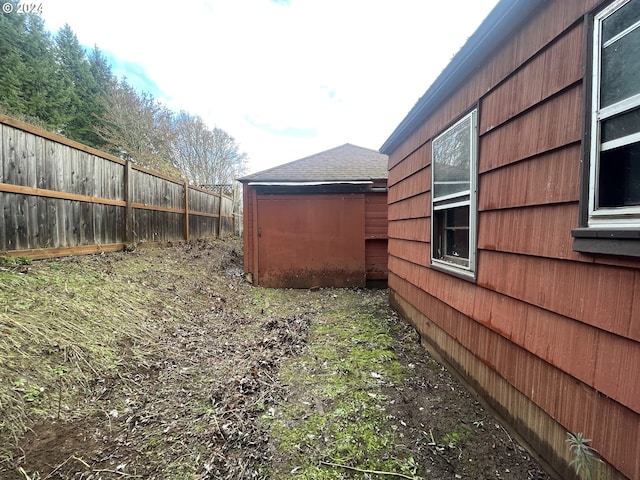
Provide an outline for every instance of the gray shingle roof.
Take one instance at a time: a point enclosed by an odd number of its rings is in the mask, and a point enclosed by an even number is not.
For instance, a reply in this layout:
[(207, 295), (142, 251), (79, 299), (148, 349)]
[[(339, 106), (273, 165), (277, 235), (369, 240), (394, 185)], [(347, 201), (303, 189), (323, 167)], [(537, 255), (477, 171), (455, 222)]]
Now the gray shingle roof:
[(373, 150), (353, 145), (349, 143), (297, 160), (237, 179), (242, 183), (253, 182), (312, 182), (335, 181), (355, 181), (388, 179), (388, 156)]

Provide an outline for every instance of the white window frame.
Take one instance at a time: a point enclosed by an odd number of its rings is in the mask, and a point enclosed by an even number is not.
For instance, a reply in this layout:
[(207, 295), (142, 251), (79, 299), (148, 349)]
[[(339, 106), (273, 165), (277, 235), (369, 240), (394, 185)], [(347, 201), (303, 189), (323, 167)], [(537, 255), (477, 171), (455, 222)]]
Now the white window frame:
[[(430, 257), (432, 266), (464, 277), (475, 279), (476, 262), (477, 224), (477, 171), (478, 141), (477, 108), (465, 115), (432, 140), (431, 169), (431, 190), (432, 198), (431, 221), (431, 246)], [(434, 157), (434, 144), (451, 133), (454, 129), (467, 120), (470, 120), (469, 133), (470, 137), (469, 174), (469, 189), (464, 191), (435, 197), (435, 176), (436, 165)], [(440, 233), (435, 231), (435, 220), (436, 212), (442, 212), (450, 209), (469, 206), (469, 256), (467, 265), (434, 256), (436, 237)]]
[[(601, 122), (621, 113), (631, 110), (640, 106), (640, 93), (601, 109), (600, 102), (601, 57), (602, 37), (602, 24), (604, 20), (632, 0), (618, 0), (594, 16), (593, 35), (593, 56), (591, 106), (591, 133), (588, 212), (588, 227), (619, 229), (620, 228), (640, 228), (640, 206), (624, 207), (599, 207), (597, 203), (598, 195), (600, 163), (600, 152), (640, 141), (640, 133), (636, 133), (604, 143), (601, 142)], [(610, 44), (634, 30), (640, 27), (640, 21), (624, 30), (605, 43)]]

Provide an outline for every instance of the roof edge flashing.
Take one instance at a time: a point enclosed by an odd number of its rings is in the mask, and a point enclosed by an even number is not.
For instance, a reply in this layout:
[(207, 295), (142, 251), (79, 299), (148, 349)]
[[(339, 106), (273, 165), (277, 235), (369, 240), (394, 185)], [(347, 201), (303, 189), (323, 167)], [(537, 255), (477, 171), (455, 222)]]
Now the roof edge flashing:
[(261, 181), (257, 182), (249, 182), (248, 185), (251, 186), (279, 186), (284, 187), (291, 186), (289, 187), (310, 186), (333, 185), (370, 185), (374, 183), (373, 181), (309, 181), (305, 182), (295, 181), (290, 182), (284, 181)]

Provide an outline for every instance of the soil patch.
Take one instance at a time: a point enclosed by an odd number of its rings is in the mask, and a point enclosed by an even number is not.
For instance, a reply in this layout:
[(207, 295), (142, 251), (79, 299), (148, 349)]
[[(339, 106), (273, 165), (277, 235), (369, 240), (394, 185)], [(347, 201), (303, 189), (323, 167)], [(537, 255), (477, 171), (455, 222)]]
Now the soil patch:
[[(242, 272), (241, 242), (234, 240), (182, 243), (165, 248), (45, 261), (0, 270), (0, 328), (16, 340), (8, 346), (6, 366), (0, 366), (0, 413), (13, 424), (2, 423), (0, 479), (204, 479), (357, 478), (396, 478), (545, 480), (551, 478), (491, 414), (419, 345), (417, 334), (388, 307), (386, 290), (271, 290), (248, 285)], [(372, 422), (375, 437), (389, 439), (381, 449), (353, 436), (351, 454), (331, 454), (341, 433), (323, 433), (351, 397), (363, 400), (346, 418), (353, 424)], [(34, 336), (30, 346), (16, 341), (20, 328), (39, 333), (34, 325), (66, 318), (88, 323), (84, 335), (108, 325), (108, 334), (92, 344), (72, 333), (80, 328), (60, 321), (60, 329)], [(337, 354), (315, 348), (350, 318), (361, 322), (363, 313), (374, 323), (369, 329), (377, 344), (348, 332), (335, 340)], [(322, 420), (316, 432), (287, 447), (282, 424), (292, 433), (311, 417)], [(361, 381), (354, 392), (329, 383), (335, 380)], [(354, 350), (377, 353), (352, 357)], [(338, 341), (347, 341), (347, 350), (338, 350)]]

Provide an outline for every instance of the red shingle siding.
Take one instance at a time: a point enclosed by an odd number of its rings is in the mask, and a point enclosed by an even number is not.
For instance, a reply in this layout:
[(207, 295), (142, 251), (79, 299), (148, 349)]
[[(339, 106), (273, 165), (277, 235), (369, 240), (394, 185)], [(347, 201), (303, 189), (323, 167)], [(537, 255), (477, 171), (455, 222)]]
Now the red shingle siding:
[(584, 29), (581, 23), (554, 42), (548, 49), (541, 52), (528, 63), (496, 88), (486, 95), (482, 102), (482, 114), (480, 120), (480, 133), (482, 134), (502, 124), (515, 116), (555, 94), (572, 84), (581, 80), (583, 72)]
[[(389, 285), (393, 303), (405, 312), (421, 332), (500, 410), (523, 430), (525, 436), (561, 471), (568, 473), (570, 457), (564, 441), (566, 431), (586, 433), (608, 464), (612, 478), (640, 478), (640, 460), (635, 439), (640, 436), (640, 383), (635, 380), (635, 372), (640, 371), (640, 259), (580, 254), (572, 250), (571, 230), (578, 226), (584, 105), (585, 35), (583, 16), (598, 4), (599, 0), (565, 0), (561, 2), (544, 2), (537, 14), (531, 16), (451, 95), (434, 104), (430, 116), (389, 154)], [(479, 125), (478, 194), (478, 253), (475, 283), (430, 268), (430, 175), (431, 139), (477, 104)]]
[(429, 186), (431, 181), (430, 168), (423, 168), (395, 183), (389, 194), (389, 203), (393, 203), (400, 199), (405, 199), (412, 196), (424, 193), (425, 189), (425, 186)]
[[(420, 312), (427, 312), (428, 323), (415, 311), (411, 317), (421, 334), (432, 339), (441, 352), (451, 352), (448, 358), (472, 385), (487, 396), (489, 401), (500, 413), (520, 426), (521, 433), (543, 454), (553, 444), (558, 454), (566, 449), (565, 432), (595, 432), (592, 445), (629, 478), (640, 478), (640, 465), (637, 460), (637, 439), (640, 432), (640, 416), (632, 410), (576, 380), (576, 372), (595, 372), (595, 362), (589, 357), (596, 330), (588, 330), (590, 337), (576, 330), (571, 334), (562, 333), (551, 348), (546, 340), (553, 340), (556, 331), (565, 331), (572, 321), (543, 310), (529, 311), (530, 306), (495, 294), (480, 294), (473, 299), (478, 312), (497, 312), (483, 318), (493, 321), (496, 316), (504, 315), (510, 328), (524, 323), (533, 325), (527, 340), (529, 349), (521, 348), (517, 335), (505, 335), (452, 307), (436, 295), (426, 294), (423, 290), (397, 275), (396, 271), (409, 272), (393, 264), (396, 260), (390, 259), (389, 285), (392, 301), (397, 307), (404, 300)], [(508, 388), (514, 388), (529, 400), (519, 403), (513, 402), (514, 394)], [(550, 433), (549, 423), (561, 422), (553, 437)], [(530, 415), (528, 401), (540, 408), (536, 415)], [(571, 366), (571, 374), (557, 367), (564, 362)], [(540, 317), (546, 316), (553, 330), (544, 327)], [(435, 325), (445, 333), (446, 337), (436, 335)], [(507, 386), (497, 383), (497, 379), (505, 379)], [(396, 296), (402, 301), (393, 301)], [(564, 472), (569, 476), (570, 468)]]
[[(531, 161), (514, 163), (502, 168), (486, 172), (480, 177), (479, 186), (478, 209), (482, 211), (552, 203), (577, 202), (579, 198), (580, 177), (575, 173), (579, 171), (581, 149), (579, 144), (573, 144), (561, 149), (544, 153)], [(519, 188), (509, 188), (510, 185), (517, 185)]]
[(583, 100), (582, 85), (576, 85), (510, 121), (499, 128), (494, 129), (480, 138), (480, 147), (479, 172), (481, 173), (541, 154), (545, 152), (572, 144), (581, 140), (582, 126)]
[[(565, 203), (480, 212), (479, 222), (478, 249), (483, 250), (492, 250), (561, 259), (570, 259), (578, 261), (589, 261), (589, 257), (577, 253), (572, 250), (572, 238), (569, 229), (577, 227), (578, 211), (578, 203)], [(558, 232), (552, 236), (548, 232)]]

